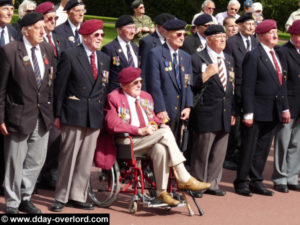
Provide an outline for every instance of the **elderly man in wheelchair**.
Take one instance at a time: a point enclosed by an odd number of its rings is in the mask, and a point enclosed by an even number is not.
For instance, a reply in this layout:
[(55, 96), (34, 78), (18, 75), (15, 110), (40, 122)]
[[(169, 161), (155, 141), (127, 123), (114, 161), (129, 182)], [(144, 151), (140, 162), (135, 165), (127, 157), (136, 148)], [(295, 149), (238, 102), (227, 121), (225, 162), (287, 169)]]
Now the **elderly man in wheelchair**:
[(134, 152), (141, 152), (149, 155), (153, 163), (153, 167), (156, 184), (156, 190), (157, 198), (171, 207), (179, 205), (181, 202), (173, 198), (167, 191), (170, 167), (174, 167), (176, 174), (178, 189), (183, 190), (201, 191), (210, 187), (210, 184), (201, 182), (192, 177), (186, 169), (183, 163), (185, 159), (178, 147), (171, 129), (156, 117), (153, 111), (154, 107), (154, 103), (150, 94), (141, 90), (142, 83), (141, 72), (139, 68), (128, 67), (122, 70), (118, 76), (118, 80), (121, 84), (121, 88), (116, 89), (107, 96), (107, 103), (105, 109), (106, 115), (105, 120), (106, 128), (110, 134), (127, 133), (133, 136), (133, 140)]

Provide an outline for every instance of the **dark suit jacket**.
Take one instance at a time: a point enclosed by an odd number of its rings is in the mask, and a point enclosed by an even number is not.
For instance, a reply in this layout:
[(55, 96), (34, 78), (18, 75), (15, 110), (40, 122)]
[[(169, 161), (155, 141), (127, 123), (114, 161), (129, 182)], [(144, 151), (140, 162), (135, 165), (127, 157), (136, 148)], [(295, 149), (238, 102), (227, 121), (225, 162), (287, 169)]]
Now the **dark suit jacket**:
[(9, 132), (19, 132), (24, 134), (28, 134), (32, 132), (36, 126), (36, 122), (40, 114), (45, 125), (46, 129), (50, 129), (53, 121), (52, 84), (53, 74), (50, 73), (53, 66), (53, 52), (47, 43), (41, 43), (40, 46), (45, 66), (45, 71), (42, 83), (40, 89), (38, 89), (35, 76), (24, 45), (23, 41), (15, 41), (6, 45), (0, 49), (0, 100), (0, 123), (6, 123)]
[(55, 33), (59, 36), (65, 39), (66, 43), (66, 48), (72, 47), (76, 47), (77, 46), (75, 42), (75, 36), (72, 31), (71, 27), (68, 21), (68, 19), (66, 22), (60, 25), (55, 28), (54, 33)]
[[(241, 94), (242, 78), (242, 66), (243, 60), (247, 52), (242, 37), (240, 33), (237, 33), (237, 34), (233, 36), (228, 38), (224, 52), (225, 52), (233, 57), (235, 64), (235, 69), (234, 67), (235, 75), (235, 90), (236, 102), (241, 108), (241, 102), (242, 98)], [(252, 50), (256, 48), (258, 44), (258, 42), (254, 36), (251, 36), (251, 44)]]
[[(193, 75), (194, 73), (193, 91), (195, 96), (202, 88), (206, 88), (203, 94), (203, 102), (199, 101), (197, 105), (196, 104), (192, 110), (191, 121), (192, 129), (200, 133), (222, 131), (229, 132), (231, 125), (231, 115), (235, 114), (233, 95), (234, 69), (234, 62), (232, 57), (224, 52), (225, 59), (225, 63), (227, 71), (227, 82), (226, 91), (225, 91), (218, 74), (214, 75), (210, 79), (203, 83), (202, 76), (202, 65), (207, 63), (211, 64), (212, 61), (207, 51), (207, 47), (204, 50), (198, 53), (192, 54)], [(205, 59), (204, 61), (199, 55)]]
[(91, 65), (87, 55), (83, 46), (81, 45), (75, 48), (70, 48), (62, 52), (58, 66), (54, 89), (54, 97), (55, 103), (54, 107), (55, 111), (55, 117), (59, 117), (62, 124), (74, 126), (87, 127), (95, 129), (100, 129), (102, 126), (104, 116), (103, 115), (103, 111), (106, 94), (106, 90), (108, 83), (108, 77), (110, 62), (109, 56), (97, 50), (98, 70), (98, 77), (96, 81), (94, 79)]
[(284, 68), (287, 72), (287, 91), (289, 107), (291, 113), (291, 117), (294, 118), (299, 118), (300, 116), (300, 55), (297, 51), (293, 44), (289, 42), (280, 47), (279, 51), (279, 55)]
[(148, 54), (151, 49), (162, 44), (157, 33), (158, 32), (155, 32), (151, 34), (146, 36), (139, 41), (139, 53), (141, 64), (142, 74), (142, 78), (144, 79), (143, 83), (143, 87), (146, 87), (146, 81), (145, 76), (147, 61), (147, 56)]
[(201, 51), (204, 47), (201, 42), (199, 38), (197, 33), (195, 33), (185, 38), (183, 45), (181, 49), (185, 51), (191, 55), (195, 53), (200, 51), (201, 48)]
[(277, 73), (268, 56), (262, 46), (259, 44), (257, 48), (247, 53), (244, 59), (243, 64), (243, 73), (242, 90), (243, 108), (244, 114), (249, 113), (254, 113), (254, 121), (268, 122), (281, 121), (282, 110), (288, 109), (287, 97), (286, 94), (286, 89), (285, 85), (281, 86), (278, 77)]
[(192, 84), (193, 75), (192, 71), (191, 56), (187, 53), (179, 49), (179, 60), (181, 80), (182, 88), (180, 89), (177, 84), (175, 76), (174, 69), (168, 71), (169, 64), (173, 69), (173, 65), (171, 56), (170, 51), (166, 43), (164, 45), (155, 47), (156, 48), (151, 49), (148, 55), (148, 63), (146, 69), (147, 89), (151, 94), (154, 100), (155, 104), (155, 114), (166, 110), (168, 113), (171, 120), (175, 119), (178, 112), (179, 111), (178, 106), (182, 109), (193, 106), (193, 96), (191, 88)]
[[(124, 68), (129, 67), (128, 62), (126, 57), (124, 54), (117, 38), (111, 42), (104, 46), (103, 45), (102, 51), (108, 55), (109, 55), (111, 59), (110, 74), (108, 92), (110, 92), (119, 87), (121, 86), (117, 80), (117, 79), (119, 72)], [(136, 56), (138, 57), (138, 47), (132, 42), (130, 42)]]

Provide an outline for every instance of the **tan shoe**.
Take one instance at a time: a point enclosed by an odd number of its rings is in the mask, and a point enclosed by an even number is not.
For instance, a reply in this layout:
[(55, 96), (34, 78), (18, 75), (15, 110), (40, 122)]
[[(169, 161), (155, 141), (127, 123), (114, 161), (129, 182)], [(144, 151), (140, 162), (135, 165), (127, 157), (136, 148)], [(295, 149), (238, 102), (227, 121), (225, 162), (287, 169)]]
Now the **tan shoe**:
[(168, 192), (165, 191), (161, 193), (158, 198), (160, 198), (162, 201), (170, 206), (176, 206), (180, 204), (180, 201), (176, 200), (173, 198), (171, 196)]
[(199, 191), (204, 190), (210, 187), (211, 186), (210, 183), (201, 182), (196, 179), (195, 178), (191, 176), (189, 180), (188, 181), (184, 183), (179, 181), (176, 183), (178, 183), (178, 187), (180, 190), (184, 190)]

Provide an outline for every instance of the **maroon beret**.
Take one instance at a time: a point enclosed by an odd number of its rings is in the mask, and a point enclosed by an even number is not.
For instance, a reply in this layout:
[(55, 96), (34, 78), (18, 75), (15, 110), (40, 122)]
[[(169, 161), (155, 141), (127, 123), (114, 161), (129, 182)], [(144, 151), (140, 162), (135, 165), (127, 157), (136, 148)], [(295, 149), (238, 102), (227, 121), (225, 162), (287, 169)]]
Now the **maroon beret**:
[(263, 34), (268, 32), (272, 29), (277, 29), (277, 25), (275, 20), (269, 19), (267, 19), (265, 20), (258, 24), (258, 25), (255, 30), (255, 33), (258, 34)]
[(293, 22), (293, 24), (289, 27), (288, 32), (288, 33), (293, 34), (300, 34), (300, 20), (297, 20)]
[(36, 7), (35, 12), (36, 12), (40, 13), (44, 15), (51, 12), (55, 12), (54, 5), (52, 2), (48, 1), (46, 2), (44, 2), (40, 4)]
[(130, 83), (135, 80), (141, 76), (141, 69), (133, 67), (128, 67), (126, 68), (125, 68), (119, 73), (118, 78), (118, 82), (123, 84)]
[(102, 20), (94, 19), (90, 19), (92, 20), (88, 20), (82, 23), (80, 28), (78, 32), (80, 33), (78, 34), (84, 35), (88, 35), (93, 33), (98, 30), (103, 28), (103, 22)]

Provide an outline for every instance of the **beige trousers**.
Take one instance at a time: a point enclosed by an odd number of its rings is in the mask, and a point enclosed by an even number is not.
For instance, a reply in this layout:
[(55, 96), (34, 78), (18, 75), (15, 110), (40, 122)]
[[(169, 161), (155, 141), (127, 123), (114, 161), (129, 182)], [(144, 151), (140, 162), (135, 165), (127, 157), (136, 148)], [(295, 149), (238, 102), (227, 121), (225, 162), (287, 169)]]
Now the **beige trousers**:
[(61, 128), (62, 141), (61, 142), (59, 159), (58, 172), (58, 179), (56, 184), (55, 199), (61, 202), (66, 203), (70, 199), (82, 202), (86, 202), (88, 189), (88, 184), (95, 150), (98, 136), (101, 130), (82, 127), (62, 125)]
[[(170, 168), (179, 164), (185, 161), (185, 159), (182, 153), (178, 147), (176, 141), (172, 132), (170, 128), (166, 127), (167, 128), (161, 128), (156, 131), (151, 135), (138, 137), (133, 137), (134, 151), (136, 152), (148, 154), (153, 162), (154, 173), (156, 182), (157, 190), (166, 190), (168, 185), (169, 173)], [(121, 144), (128, 144), (129, 139), (120, 139), (116, 141)]]

